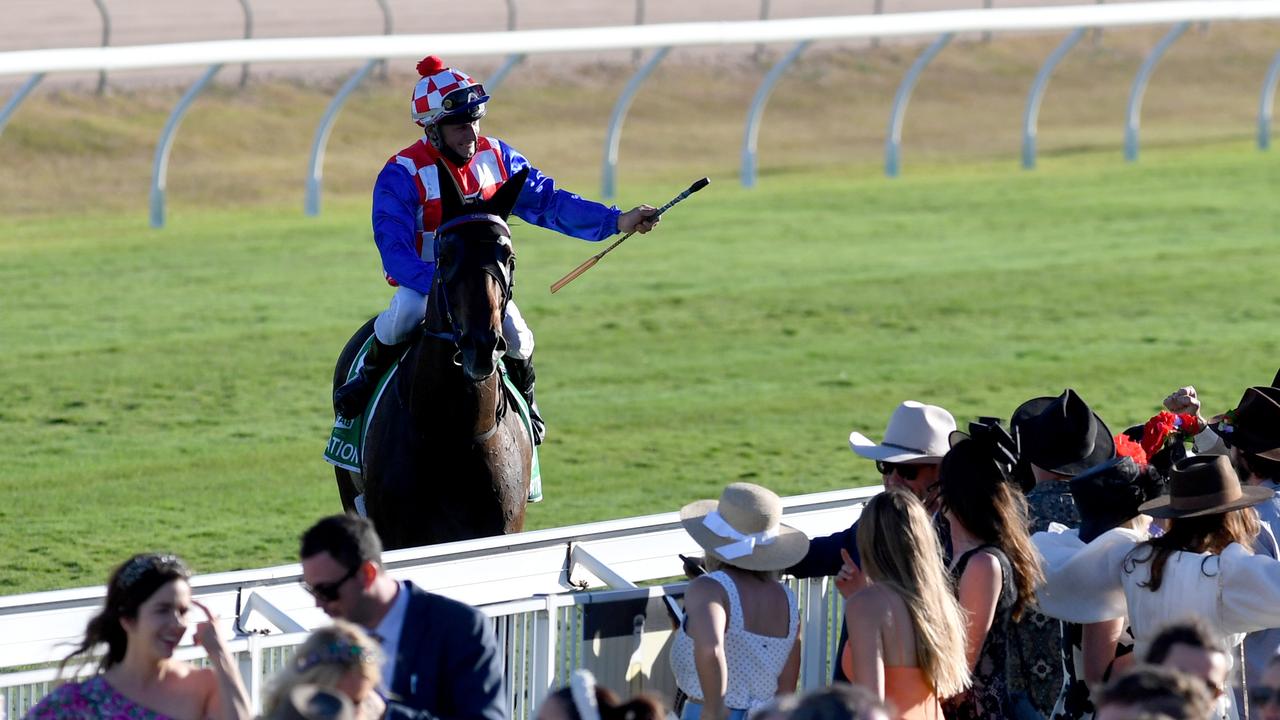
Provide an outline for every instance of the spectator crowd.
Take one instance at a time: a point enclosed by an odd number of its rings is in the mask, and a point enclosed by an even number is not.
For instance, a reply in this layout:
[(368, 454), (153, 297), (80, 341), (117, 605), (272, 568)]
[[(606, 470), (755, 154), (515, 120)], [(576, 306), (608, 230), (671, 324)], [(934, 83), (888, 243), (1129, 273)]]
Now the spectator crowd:
[[(950, 411), (910, 400), (893, 411), (879, 442), (855, 430), (848, 439), (855, 455), (873, 462), (885, 485), (845, 531), (814, 539), (782, 523), (782, 502), (771, 490), (749, 483), (730, 483), (718, 499), (693, 502), (680, 510), (682, 526), (706, 554), (686, 567), (692, 576), (671, 645), (671, 669), (680, 691), (675, 698), (621, 698), (580, 669), (540, 704), (537, 720), (802, 720), (907, 719), (1186, 720), (1280, 718), (1280, 393), (1280, 373), (1270, 386), (1249, 387), (1232, 409), (1206, 418), (1194, 387), (1177, 389), (1150, 421), (1115, 434), (1075, 390), (1025, 401), (1009, 418), (979, 417), (960, 430)], [(369, 520), (341, 514), (320, 520), (301, 535), (302, 584), (334, 623), (316, 630), (263, 694), (262, 718), (509, 720), (502, 653), (489, 621), (477, 609), (391, 577), (381, 563), (382, 543)], [(241, 719), (252, 717), (248, 696), (212, 614), (192, 598), (189, 568), (173, 555), (143, 554), (122, 563), (109, 579), (104, 605), (62, 667), (68, 679), (29, 711), (28, 718)], [(846, 602), (831, 686), (799, 694), (801, 609), (785, 578), (831, 577)], [(200, 667), (173, 657), (192, 617), (209, 662)]]

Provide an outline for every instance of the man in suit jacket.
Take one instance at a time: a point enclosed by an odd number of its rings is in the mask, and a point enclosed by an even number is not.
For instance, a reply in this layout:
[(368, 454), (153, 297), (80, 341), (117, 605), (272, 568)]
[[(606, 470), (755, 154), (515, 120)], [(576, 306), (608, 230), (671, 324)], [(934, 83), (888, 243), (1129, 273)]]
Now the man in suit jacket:
[(382, 692), (388, 700), (387, 718), (423, 720), (508, 720), (504, 689), (502, 655), (489, 622), (483, 614), (468, 605), (427, 592), (406, 581), (401, 583), (388, 575), (381, 563), (382, 544), (371, 522), (358, 516), (336, 515), (322, 519), (302, 535), (300, 555), (305, 586), (326, 614), (361, 625), (382, 643), (384, 655)]

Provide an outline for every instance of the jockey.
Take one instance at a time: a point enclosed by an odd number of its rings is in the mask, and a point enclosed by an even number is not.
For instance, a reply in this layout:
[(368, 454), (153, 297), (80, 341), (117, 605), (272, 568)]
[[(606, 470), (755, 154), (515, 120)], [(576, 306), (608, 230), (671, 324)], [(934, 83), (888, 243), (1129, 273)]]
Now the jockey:
[[(588, 241), (600, 241), (618, 232), (647, 233), (658, 222), (655, 208), (643, 204), (627, 212), (584, 199), (555, 186), (554, 180), (532, 167), (521, 154), (501, 140), (479, 135), (479, 120), (484, 117), (489, 97), (482, 86), (464, 73), (444, 66), (437, 56), (426, 57), (417, 66), (421, 78), (414, 86), (410, 116), (424, 131), (424, 136), (389, 159), (374, 184), (371, 222), (387, 281), (397, 288), (388, 307), (375, 320), (373, 342), (356, 377), (334, 392), (334, 406), (340, 416), (357, 417), (364, 409), (379, 378), (400, 357), (423, 320), (434, 274), (433, 237), (442, 213), (436, 163), (441, 157), (466, 198), (488, 199), (507, 178), (527, 166), (531, 170), (512, 213), (528, 222)], [(529, 404), (536, 442), (540, 444), (546, 431), (534, 400), (533, 337), (514, 302), (509, 302), (503, 322), (503, 335), (507, 348), (504, 364), (511, 380)]]

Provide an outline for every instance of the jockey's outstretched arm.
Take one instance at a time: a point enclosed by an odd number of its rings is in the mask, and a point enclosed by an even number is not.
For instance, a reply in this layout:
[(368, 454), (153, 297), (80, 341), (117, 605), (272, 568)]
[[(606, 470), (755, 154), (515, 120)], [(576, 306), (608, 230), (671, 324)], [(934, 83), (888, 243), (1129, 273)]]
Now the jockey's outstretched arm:
[(514, 214), (532, 224), (595, 243), (621, 231), (647, 232), (653, 224), (644, 220), (655, 211), (650, 206), (641, 206), (625, 214), (615, 206), (609, 206), (583, 198), (576, 194), (557, 188), (554, 180), (529, 164), (526, 158), (504, 142), (499, 141), (505, 164), (512, 175), (527, 166), (530, 170), (525, 187), (513, 210)]

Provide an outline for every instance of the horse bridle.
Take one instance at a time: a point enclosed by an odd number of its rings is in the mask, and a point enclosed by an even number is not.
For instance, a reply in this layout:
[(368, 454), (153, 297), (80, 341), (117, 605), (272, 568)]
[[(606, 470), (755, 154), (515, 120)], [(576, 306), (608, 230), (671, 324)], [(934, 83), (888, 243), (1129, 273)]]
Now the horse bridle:
[[(502, 217), (489, 213), (471, 213), (448, 220), (436, 229), (434, 241), (436, 245), (434, 252), (436, 258), (440, 258), (439, 247), (441, 239), (449, 232), (463, 225), (477, 223), (485, 223), (496, 226), (509, 245), (511, 240), (510, 228)], [(440, 273), (439, 279), (444, 320), (449, 328), (448, 334), (423, 327), (425, 334), (450, 342), (457, 346), (461, 338), (453, 317), (450, 305), (446, 275), (437, 268)], [(504, 310), (512, 297), (514, 286), (514, 273), (510, 263), (495, 263), (492, 268), (488, 263), (481, 269), (497, 281), (503, 293), (503, 301), (502, 306)]]
[[(497, 227), (509, 247), (511, 242), (510, 228), (502, 217), (489, 213), (470, 213), (452, 219), (441, 224), (437, 229), (435, 235), (435, 257), (440, 258), (439, 247), (440, 241), (449, 232), (465, 224), (486, 223)], [(454, 320), (449, 302), (449, 293), (447, 285), (447, 274), (438, 267), (440, 291), (444, 319), (449, 328), (449, 333), (439, 332), (423, 326), (423, 333), (450, 342), (457, 348), (461, 337)], [(485, 263), (481, 269), (497, 281), (503, 293), (503, 312), (511, 301), (514, 285), (514, 253), (508, 263)], [(492, 437), (497, 431), (501, 423), (502, 406), (500, 401), (499, 410), (495, 415), (494, 425), (488, 430), (473, 437), (473, 443), (482, 444)], [(499, 379), (499, 398), (503, 398)], [(455, 356), (455, 363), (460, 363)]]

